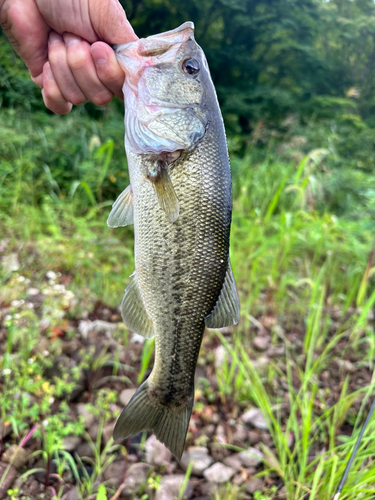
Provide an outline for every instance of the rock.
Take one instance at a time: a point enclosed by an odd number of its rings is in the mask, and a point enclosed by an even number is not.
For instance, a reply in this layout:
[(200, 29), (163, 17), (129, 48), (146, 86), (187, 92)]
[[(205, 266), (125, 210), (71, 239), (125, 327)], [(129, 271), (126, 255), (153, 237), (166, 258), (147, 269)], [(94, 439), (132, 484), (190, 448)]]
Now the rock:
[(94, 458), (94, 454), (92, 449), (89, 443), (85, 441), (82, 441), (78, 446), (76, 450), (77, 453), (80, 458), (85, 457)]
[(242, 463), (238, 456), (239, 454), (237, 453), (224, 458), (223, 463), (229, 467), (236, 471), (238, 471), (241, 469), (242, 465)]
[(108, 481), (108, 485), (116, 489), (120, 486), (123, 481), (125, 473), (125, 464), (123, 460), (119, 461), (115, 461), (110, 464), (105, 470), (103, 474), (105, 480)]
[(22, 497), (30, 498), (35, 499), (40, 497), (40, 493), (44, 490), (44, 484), (43, 486), (34, 478), (30, 476), (26, 478), (21, 476), (15, 480), (13, 487), (13, 489), (17, 488), (20, 492), (22, 489)]
[(115, 425), (115, 421), (113, 419), (113, 421), (107, 424), (103, 427), (102, 434), (102, 438), (105, 444), (112, 438), (113, 434), (113, 430)]
[(249, 424), (259, 429), (264, 430), (268, 430), (268, 425), (260, 409), (256, 408), (252, 408), (245, 412), (242, 416), (242, 420), (245, 424)]
[(88, 427), (88, 431), (87, 431), (91, 439), (95, 442), (96, 442), (97, 437), (99, 429), (99, 427), (98, 423), (94, 423), (89, 429)]
[(244, 467), (255, 467), (261, 463), (263, 459), (263, 453), (258, 450), (254, 448), (250, 447), (245, 451), (239, 453), (238, 457)]
[(287, 499), (287, 495), (285, 486), (283, 486), (276, 495), (275, 498), (275, 500), (285, 500)]
[(156, 466), (169, 465), (172, 458), (172, 454), (165, 446), (165, 445), (158, 441), (154, 435), (151, 435), (147, 440), (145, 444), (146, 457), (146, 461), (151, 464), (158, 465)]
[(209, 447), (210, 453), (214, 461), (221, 462), (223, 461), (223, 459), (231, 454), (231, 451), (227, 448), (223, 446), (218, 442), (212, 441), (214, 442), (209, 443)]
[(265, 337), (262, 337), (258, 336), (253, 339), (252, 343), (255, 349), (259, 351), (264, 351), (268, 348), (269, 344), (269, 338)]
[(2, 461), (6, 463), (10, 463), (17, 469), (23, 466), (28, 458), (29, 452), (23, 448), (22, 448), (17, 445), (12, 445), (3, 453), (2, 457)]
[(144, 463), (137, 463), (131, 465), (127, 470), (124, 482), (124, 487), (121, 494), (130, 495), (134, 495), (138, 493), (147, 480), (147, 472), (151, 469), (151, 465)]
[(133, 389), (125, 389), (120, 393), (119, 400), (122, 406), (123, 404), (124, 408), (129, 402), (131, 398), (134, 394), (136, 392), (136, 388), (131, 388)]
[(187, 451), (183, 453), (180, 463), (182, 469), (186, 471), (191, 460), (193, 463), (191, 474), (198, 476), (203, 476), (203, 472), (213, 463), (213, 459), (208, 453), (208, 449), (204, 447), (194, 446), (195, 447), (190, 447)]
[(69, 492), (67, 498), (66, 496), (66, 500), (79, 500), (82, 498), (79, 493), (79, 491), (77, 487), (73, 487)]
[(263, 488), (264, 483), (263, 482), (260, 478), (254, 477), (253, 477), (246, 483), (245, 487), (245, 491), (250, 494), (252, 494), (260, 490), (260, 492)]
[(239, 424), (237, 424), (233, 433), (233, 444), (241, 446), (245, 442), (248, 437), (248, 432), (247, 428), (243, 425)]
[(89, 429), (93, 426), (95, 419), (94, 415), (92, 413), (89, 409), (86, 404), (82, 403), (78, 403), (76, 406), (77, 411), (79, 416), (83, 417), (84, 421), (85, 429)]
[(235, 473), (235, 470), (219, 462), (218, 462), (213, 465), (204, 471), (204, 475), (205, 479), (211, 482), (216, 483), (223, 483), (229, 481)]
[(223, 345), (219, 345), (215, 350), (214, 348), (215, 362), (215, 366), (216, 370), (220, 369), (222, 366), (223, 365), (226, 354), (226, 350)]
[(8, 463), (0, 462), (0, 480), (1, 478), (0, 487), (0, 499), (4, 499), (7, 495), (7, 491), (12, 485), (16, 477), (17, 473), (15, 467), (9, 465)]
[[(162, 478), (160, 485), (160, 487), (157, 491), (155, 496), (155, 500), (176, 500), (179, 496), (179, 492), (181, 487), (185, 480), (185, 476), (177, 474), (178, 475), (167, 475)], [(193, 494), (193, 485), (191, 481), (188, 481), (184, 493), (183, 491), (182, 499), (186, 500), (191, 498)]]
[(80, 437), (75, 435), (70, 435), (72, 436), (67, 436), (63, 438), (63, 446), (66, 451), (72, 451), (76, 450), (81, 442), (81, 438)]

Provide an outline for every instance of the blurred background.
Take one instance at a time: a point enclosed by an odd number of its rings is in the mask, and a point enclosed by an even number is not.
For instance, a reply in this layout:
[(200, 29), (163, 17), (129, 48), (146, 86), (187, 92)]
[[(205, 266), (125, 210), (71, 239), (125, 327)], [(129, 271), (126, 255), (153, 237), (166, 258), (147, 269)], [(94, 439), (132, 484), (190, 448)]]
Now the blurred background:
[[(371, 0), (194, 0), (178, 3), (167, 0), (122, 1), (123, 6), (138, 36), (142, 37), (175, 28), (189, 19), (196, 24), (195, 38), (206, 54), (224, 117), (231, 159), (234, 203), (230, 255), (240, 294), (243, 315), (237, 328), (206, 332), (197, 369), (195, 406), (189, 430), (184, 461), (180, 465), (146, 433), (126, 441), (125, 446), (112, 444), (111, 435), (115, 419), (152, 366), (153, 342), (132, 335), (123, 325), (117, 308), (134, 267), (132, 227), (110, 230), (105, 223), (112, 204), (129, 182), (124, 146), (123, 103), (117, 99), (101, 109), (89, 103), (75, 108), (68, 116), (55, 116), (44, 108), (39, 88), (32, 83), (25, 67), (0, 30), (0, 499), (63, 498), (67, 500), (133, 498), (151, 500), (192, 498), (211, 499), (328, 499), (333, 494), (371, 401), (375, 352), (373, 255), (375, 204), (375, 3)], [(371, 423), (344, 491), (344, 499), (373, 498), (375, 485), (375, 442), (369, 438), (375, 430)]]

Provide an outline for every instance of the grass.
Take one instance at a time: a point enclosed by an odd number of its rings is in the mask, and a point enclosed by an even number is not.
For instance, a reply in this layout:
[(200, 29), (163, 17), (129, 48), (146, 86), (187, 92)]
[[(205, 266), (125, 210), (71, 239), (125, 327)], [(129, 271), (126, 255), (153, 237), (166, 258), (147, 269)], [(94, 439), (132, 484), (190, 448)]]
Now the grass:
[[(275, 449), (263, 445), (264, 467), (260, 475), (281, 478), (288, 499), (328, 500), (335, 492), (373, 396), (375, 340), (372, 311), (375, 301), (373, 286), (373, 221), (367, 212), (360, 217), (350, 211), (339, 215), (324, 210), (324, 160), (330, 152), (316, 149), (304, 157), (298, 165), (277, 160), (272, 152), (257, 163), (251, 149), (244, 158), (233, 160), (234, 205), (231, 244), (231, 259), (241, 298), (242, 318), (231, 339), (216, 331), (217, 342), (221, 342), (226, 351), (221, 368), (215, 372), (218, 395), (207, 380), (201, 383), (206, 405), (217, 398), (237, 415), (250, 403), (260, 408), (267, 420)], [(64, 452), (62, 443), (65, 436), (84, 433), (82, 421), (73, 421), (68, 401), (82, 370), (90, 370), (96, 381), (130, 383), (120, 351), (102, 350), (98, 353), (87, 350), (76, 367), (63, 369), (52, 377), (46, 375), (62, 352), (63, 340), (74, 340), (78, 322), (103, 305), (117, 307), (134, 266), (132, 229), (110, 230), (105, 223), (113, 197), (126, 186), (126, 175), (120, 177), (119, 142), (117, 130), (112, 141), (99, 122), (94, 131), (87, 127), (75, 144), (73, 138), (64, 154), (76, 167), (76, 174), (64, 173), (62, 159), (56, 171), (46, 160), (58, 150), (57, 141), (66, 141), (64, 123), (56, 120), (57, 133), (41, 122), (39, 132), (29, 131), (40, 144), (32, 151), (28, 130), (15, 142), (9, 131), (12, 125), (18, 127), (16, 118), (9, 114), (4, 142), (8, 156), (0, 165), (1, 214), (0, 227), (2, 254), (1, 285), (0, 419), (12, 429), (12, 442), (20, 444), (34, 424), (37, 428), (32, 437), (46, 464), (54, 460), (60, 482), (53, 498), (63, 498), (64, 481), (76, 482), (82, 498), (102, 499), (116, 494), (110, 487), (99, 485), (97, 480), (119, 451), (111, 442), (103, 446), (100, 426), (89, 471), (82, 458)], [(375, 430), (373, 421), (367, 430), (342, 493), (342, 499), (372, 498), (375, 486), (374, 443), (370, 436)], [(117, 418), (115, 386), (103, 387), (92, 384), (90, 397), (99, 420)], [(252, 348), (251, 339), (260, 334), (267, 333), (273, 346), (283, 349), (283, 353), (260, 364), (261, 355)], [(143, 380), (152, 360), (153, 340), (145, 341), (141, 356), (127, 362), (140, 362), (137, 384)], [(213, 492), (213, 499), (241, 498), (242, 489), (229, 484)], [(115, 340), (128, 346), (127, 331), (119, 327), (114, 334)], [(30, 288), (36, 290), (35, 297), (44, 297), (39, 306), (29, 307)], [(275, 486), (258, 494), (259, 499), (275, 498)], [(200, 363), (209, 363), (213, 358), (203, 345)], [(70, 127), (80, 119), (72, 117)], [(21, 498), (14, 490), (11, 498)]]

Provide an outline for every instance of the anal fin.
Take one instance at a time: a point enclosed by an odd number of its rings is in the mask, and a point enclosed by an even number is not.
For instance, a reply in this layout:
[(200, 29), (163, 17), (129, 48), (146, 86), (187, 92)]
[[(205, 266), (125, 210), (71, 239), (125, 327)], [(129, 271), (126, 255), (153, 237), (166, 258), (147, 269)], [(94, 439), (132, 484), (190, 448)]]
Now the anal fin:
[(222, 289), (217, 302), (212, 312), (205, 319), (205, 323), (208, 328), (222, 328), (237, 324), (240, 317), (240, 303), (236, 284), (230, 262), (229, 262)]
[(122, 227), (124, 226), (133, 224), (133, 194), (132, 189), (130, 184), (119, 196), (113, 205), (109, 216), (107, 220), (107, 225), (112, 228)]
[(127, 328), (133, 332), (146, 337), (149, 338), (153, 336), (152, 322), (148, 316), (141, 296), (137, 280), (136, 273), (132, 274), (130, 283), (126, 289), (121, 305), (121, 312), (123, 320)]

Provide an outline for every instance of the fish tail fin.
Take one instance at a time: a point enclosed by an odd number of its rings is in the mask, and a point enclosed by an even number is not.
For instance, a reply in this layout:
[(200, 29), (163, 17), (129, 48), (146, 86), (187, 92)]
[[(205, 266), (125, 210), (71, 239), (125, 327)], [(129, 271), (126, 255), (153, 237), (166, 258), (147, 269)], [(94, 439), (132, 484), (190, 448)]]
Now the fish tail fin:
[(165, 444), (168, 449), (179, 459), (181, 458), (183, 451), (194, 400), (194, 387), (187, 404), (179, 407), (164, 406), (152, 401), (148, 393), (148, 381), (146, 380), (138, 389), (131, 399), (128, 404), (119, 417), (114, 428), (113, 436), (115, 440), (124, 439), (129, 436), (145, 430), (151, 429), (158, 440)]

